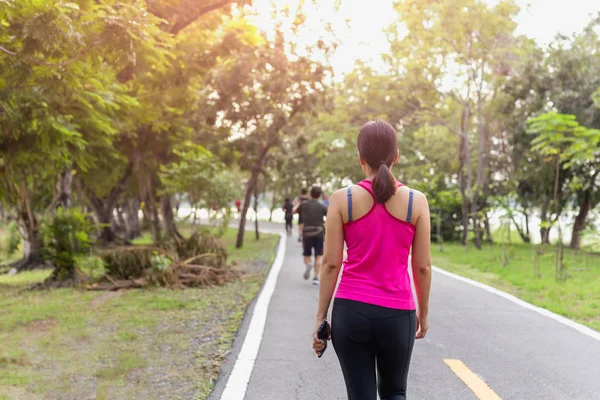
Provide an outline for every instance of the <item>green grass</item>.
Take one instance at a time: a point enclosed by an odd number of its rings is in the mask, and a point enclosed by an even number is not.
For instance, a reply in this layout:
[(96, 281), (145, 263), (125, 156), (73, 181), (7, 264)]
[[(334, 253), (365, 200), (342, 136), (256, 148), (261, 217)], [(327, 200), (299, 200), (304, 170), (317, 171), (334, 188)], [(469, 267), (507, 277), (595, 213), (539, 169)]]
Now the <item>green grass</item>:
[(50, 271), (25, 272), (13, 277), (0, 275), (0, 344), (0, 398), (21, 399), (54, 398), (77, 399), (95, 398), (150, 399), (175, 398), (205, 399), (210, 392), (249, 302), (255, 297), (273, 259), (278, 236), (264, 235), (259, 242), (249, 238), (243, 250), (232, 249), (236, 232), (228, 230), (223, 239), (230, 252), (230, 260), (238, 263), (240, 268), (247, 272), (241, 279), (220, 287), (174, 291), (165, 289), (133, 290), (120, 293), (93, 292), (71, 289), (44, 291), (27, 291), (28, 287), (44, 279)]
[[(539, 258), (539, 275), (534, 270), (533, 246), (521, 243), (509, 245), (487, 245), (480, 251), (470, 246), (466, 248), (456, 244), (445, 244), (442, 253), (436, 244), (432, 246), (432, 256), (434, 265), (449, 271), (481, 282), (508, 292), (526, 301), (574, 320), (600, 331), (600, 254), (581, 252), (565, 249), (564, 261), (568, 276), (565, 282), (556, 281), (554, 271), (555, 247), (548, 247)], [(508, 264), (503, 267), (503, 258), (508, 258)], [(541, 249), (538, 245), (534, 249)]]
[(11, 286), (17, 286), (32, 285), (42, 281), (48, 277), (52, 271), (48, 269), (40, 270), (29, 271), (18, 274), (14, 276), (10, 276), (6, 274), (0, 274), (0, 288), (2, 285)]

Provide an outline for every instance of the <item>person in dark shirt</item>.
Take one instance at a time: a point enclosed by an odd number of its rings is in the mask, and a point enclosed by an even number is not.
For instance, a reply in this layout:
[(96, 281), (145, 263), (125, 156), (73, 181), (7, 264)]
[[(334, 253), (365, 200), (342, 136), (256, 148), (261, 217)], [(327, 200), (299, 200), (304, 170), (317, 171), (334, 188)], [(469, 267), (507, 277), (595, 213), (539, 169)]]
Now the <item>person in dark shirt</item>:
[(285, 213), (285, 217), (286, 231), (289, 237), (292, 233), (293, 210), (293, 206), (289, 198), (286, 198), (284, 204), (282, 208)]
[[(319, 285), (319, 277), (321, 258), (323, 254), (324, 238), (324, 218), (327, 214), (327, 207), (319, 201), (322, 194), (321, 188), (316, 186), (311, 189), (310, 196), (310, 200), (303, 203), (298, 207), (297, 212), (302, 213), (304, 225), (302, 230), (303, 252), (305, 266), (306, 268), (303, 276), (305, 280), (309, 279), (311, 269), (314, 269), (313, 285)], [(313, 254), (314, 249), (314, 264), (311, 263)]]
[(298, 223), (299, 229), (299, 233), (298, 242), (301, 242), (303, 237), (302, 233), (303, 227), (303, 216), (302, 211), (299, 211), (299, 209), (300, 205), (309, 200), (308, 194), (307, 196), (308, 191), (306, 188), (302, 188), (300, 196), (296, 198), (294, 206), (294, 213), (298, 213), (299, 217)]

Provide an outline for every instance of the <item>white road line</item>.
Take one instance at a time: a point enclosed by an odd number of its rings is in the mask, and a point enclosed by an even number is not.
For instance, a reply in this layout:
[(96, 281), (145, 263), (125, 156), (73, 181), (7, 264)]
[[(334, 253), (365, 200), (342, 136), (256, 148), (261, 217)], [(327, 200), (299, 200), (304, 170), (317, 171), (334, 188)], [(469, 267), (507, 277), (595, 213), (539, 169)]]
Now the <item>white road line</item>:
[(221, 396), (221, 400), (243, 400), (245, 396), (247, 388), (258, 353), (262, 339), (267, 316), (268, 308), (271, 298), (274, 292), (279, 273), (283, 265), (286, 248), (286, 235), (279, 233), (280, 237), (279, 246), (277, 254), (261, 292), (258, 297), (244, 341), (224, 390)]
[(560, 315), (554, 313), (546, 309), (533, 305), (505, 292), (481, 283), (455, 274), (444, 270), (438, 267), (433, 267), (435, 272), (448, 276), (455, 279), (472, 285), (499, 296), (525, 308), (538, 313), (570, 327), (592, 338), (600, 341), (600, 333), (594, 330)]

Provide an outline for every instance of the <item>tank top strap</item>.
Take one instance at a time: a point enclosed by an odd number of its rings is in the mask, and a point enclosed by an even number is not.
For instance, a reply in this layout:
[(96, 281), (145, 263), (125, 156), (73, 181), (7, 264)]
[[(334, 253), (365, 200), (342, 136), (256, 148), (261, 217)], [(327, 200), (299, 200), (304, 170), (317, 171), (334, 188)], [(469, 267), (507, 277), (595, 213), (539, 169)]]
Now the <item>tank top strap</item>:
[(409, 196), (409, 200), (407, 214), (406, 222), (410, 223), (411, 221), (412, 214), (413, 200), (414, 193), (412, 189), (410, 189)]
[(351, 186), (348, 186), (347, 191), (348, 210), (348, 218), (349, 216), (348, 222), (352, 222), (353, 221), (352, 212), (352, 199)]

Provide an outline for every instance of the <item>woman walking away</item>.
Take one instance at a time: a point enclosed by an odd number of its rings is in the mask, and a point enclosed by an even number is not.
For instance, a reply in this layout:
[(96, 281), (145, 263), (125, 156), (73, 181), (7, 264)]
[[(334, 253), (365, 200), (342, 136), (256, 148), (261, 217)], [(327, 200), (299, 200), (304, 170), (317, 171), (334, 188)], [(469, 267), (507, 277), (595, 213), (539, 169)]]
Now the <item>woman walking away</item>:
[[(326, 224), (326, 235), (316, 326), (313, 336), (313, 348), (318, 355), (325, 351), (325, 341), (318, 339), (317, 331), (325, 320), (341, 266), (345, 239), (347, 248), (347, 256), (332, 311), (331, 339), (343, 372), (349, 400), (376, 400), (378, 389), (381, 400), (406, 400), (408, 370), (415, 338), (424, 338), (428, 329), (428, 308), (431, 278), (430, 245), (430, 215), (426, 196), (395, 181), (390, 169), (398, 160), (397, 136), (392, 126), (381, 119), (367, 122), (361, 129), (357, 141), (359, 163), (367, 179), (346, 189), (336, 191), (331, 197)], [(409, 252), (412, 246), (412, 268), (418, 303), (416, 312), (408, 269)]]
[(290, 236), (292, 233), (293, 210), (293, 205), (290, 200), (289, 198), (285, 198), (285, 201), (283, 207), (282, 207), (285, 214), (285, 218), (286, 230), (288, 236)]

